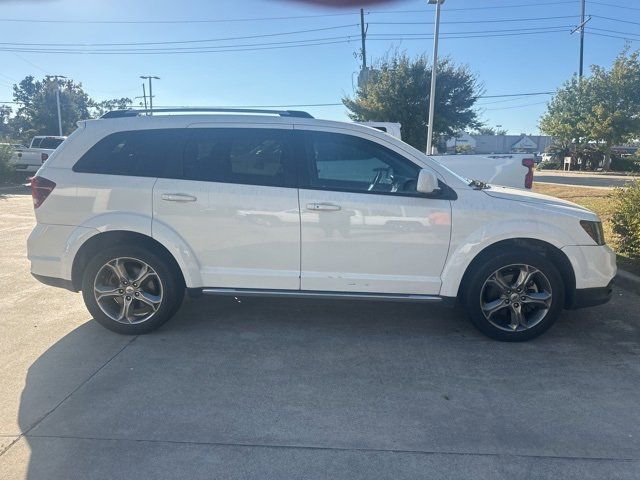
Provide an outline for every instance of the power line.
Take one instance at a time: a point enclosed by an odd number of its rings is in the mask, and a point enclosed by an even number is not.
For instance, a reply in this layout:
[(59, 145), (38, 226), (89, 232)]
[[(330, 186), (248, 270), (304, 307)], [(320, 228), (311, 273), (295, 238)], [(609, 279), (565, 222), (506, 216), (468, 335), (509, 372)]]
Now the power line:
[(591, 35), (610, 38), (619, 39), (623, 40), (637, 42), (635, 41), (640, 41), (640, 38), (632, 38), (621, 36), (598, 33), (591, 31), (591, 29), (586, 29), (585, 31)]
[(556, 92), (547, 91), (545, 92), (534, 92), (514, 94), (489, 95), (484, 95), (477, 97), (480, 98), (498, 98), (511, 97), (530, 96), (547, 95), (551, 95), (555, 93)]
[(520, 105), (505, 107), (494, 108), (486, 109), (483, 110), (487, 111), (507, 110), (512, 109), (523, 108), (531, 106), (540, 105), (546, 104), (548, 102), (535, 102), (537, 103), (532, 103)]
[[(75, 47), (118, 46), (157, 45), (183, 44), (240, 39), (249, 39), (318, 31), (339, 28), (357, 26), (357, 23), (338, 27), (331, 27), (324, 29), (317, 29), (278, 33), (237, 37), (157, 42), (138, 42), (106, 43), (85, 44), (71, 43), (63, 44), (0, 42), (0, 50), (3, 46), (14, 47), (19, 47), (28, 52), (53, 50), (67, 53), (68, 49), (56, 48), (47, 49), (47, 47)], [(328, 37), (312, 39), (302, 39), (289, 41), (252, 44), (224, 45), (209, 45), (201, 47), (171, 47), (170, 50), (189, 50), (219, 48), (233, 48), (243, 46), (262, 46), (295, 43), (301, 43), (341, 39), (350, 40), (357, 35), (347, 35), (338, 37)], [(514, 29), (444, 32), (442, 35), (496, 34), (504, 32), (519, 32), (538, 31), (542, 33), (549, 30), (556, 30), (560, 28), (571, 28), (571, 24), (554, 27), (538, 27)], [(383, 33), (370, 35), (377, 37), (394, 37), (419, 36), (423, 39), (428, 38), (428, 34), (420, 33)], [(107, 49), (94, 51), (144, 51), (165, 50), (164, 49)], [(85, 52), (89, 50), (84, 49), (72, 51), (80, 51)]]
[(64, 49), (58, 48), (54, 49), (38, 48), (0, 47), (0, 51), (36, 53), (73, 54), (170, 54), (193, 53), (210, 53), (234, 51), (264, 50), (321, 45), (344, 43), (349, 43), (360, 36), (352, 35), (354, 36), (330, 37), (318, 39), (297, 40), (277, 42), (213, 46), (195, 47), (148, 48), (150, 49), (135, 48), (125, 49)]
[(44, 19), (14, 19), (0, 18), (0, 22), (31, 23), (79, 24), (177, 24), (210, 23), (240, 22), (263, 21), (286, 20), (293, 20), (311, 18), (334, 17), (352, 15), (356, 15), (360, 12), (344, 12), (340, 13), (290, 16), (262, 17), (227, 19), (198, 19), (176, 20), (66, 20)]
[(603, 16), (597, 15), (591, 15), (592, 17), (597, 18), (618, 22), (632, 24), (636, 25), (640, 25), (640, 22), (633, 21), (620, 19), (616, 18)]
[[(517, 8), (539, 6), (555, 6), (559, 4), (575, 4), (580, 0), (565, 0), (566, 1), (543, 2), (508, 5), (489, 6), (477, 7), (455, 8), (446, 8), (447, 12), (454, 11), (485, 10), (490, 9)], [(409, 13), (424, 13), (424, 10), (399, 10), (397, 11), (368, 11), (369, 14), (386, 14)]]
[(98, 43), (28, 43), (6, 42), (0, 42), (0, 45), (17, 46), (57, 46), (61, 47), (72, 46), (83, 47), (106, 46), (125, 46), (148, 45), (164, 45), (177, 44), (200, 43), (260, 38), (298, 34), (340, 29), (358, 26), (360, 24), (349, 24), (345, 25), (303, 30), (275, 33), (252, 35), (232, 37), (171, 41), (145, 42)]
[[(140, 48), (104, 49), (78, 49), (19, 47), (0, 47), (0, 51), (28, 53), (73, 54), (106, 55), (139, 55), (210, 53), (264, 50), (339, 44), (348, 44), (358, 39), (359, 35), (347, 35), (349, 36), (331, 37), (274, 42), (225, 45), (210, 45), (199, 47)], [(541, 31), (522, 31), (515, 33), (477, 34), (473, 32), (465, 33), (461, 32), (444, 34), (445, 38), (450, 39), (483, 38), (516, 36), (557, 33), (563, 33), (567, 31), (563, 28), (542, 27)], [(433, 38), (427, 34), (420, 36), (407, 37), (400, 33), (394, 36), (378, 38), (373, 34), (371, 40), (385, 41), (422, 40)]]
[[(503, 37), (510, 37), (514, 36), (519, 37), (525, 35), (530, 35), (554, 33), (566, 33), (567, 29), (557, 29), (553, 30), (534, 32), (527, 32), (504, 34), (491, 34), (475, 35), (453, 36), (439, 35), (443, 38), (450, 39), (461, 39), (480, 38)], [(424, 36), (422, 37), (414, 37), (406, 38), (408, 37), (386, 38), (371, 38), (371, 40), (384, 40), (388, 41), (399, 40), (428, 40), (433, 39), (433, 36)]]
[(593, 4), (598, 5), (612, 7), (631, 10), (640, 11), (640, 8), (613, 4), (591, 0), (589, 0), (589, 4)]
[[(558, 19), (565, 19), (569, 18), (574, 19), (580, 16), (577, 15), (570, 15), (566, 16), (536, 17), (509, 19), (476, 20), (462, 21), (443, 21), (442, 24), (468, 24), (491, 23), (520, 22), (527, 21), (538, 21)], [(368, 22), (372, 25), (433, 25), (433, 22)]]
[[(546, 27), (536, 27), (524, 28), (508, 29), (494, 30), (496, 29), (488, 30), (466, 31), (440, 32), (440, 35), (474, 34), (487, 33), (494, 34), (492, 33), (513, 32), (535, 31), (539, 30), (541, 31), (545, 30), (561, 28), (572, 28), (574, 25), (558, 25), (560, 26)], [(430, 34), (420, 33), (407, 33), (404, 32), (400, 33), (391, 33), (369, 34), (373, 36), (424, 36)]]
[(618, 31), (616, 30), (604, 29), (593, 27), (588, 27), (589, 30), (593, 30), (611, 33), (615, 33), (623, 35), (638, 36), (640, 36), (640, 33), (634, 33)]

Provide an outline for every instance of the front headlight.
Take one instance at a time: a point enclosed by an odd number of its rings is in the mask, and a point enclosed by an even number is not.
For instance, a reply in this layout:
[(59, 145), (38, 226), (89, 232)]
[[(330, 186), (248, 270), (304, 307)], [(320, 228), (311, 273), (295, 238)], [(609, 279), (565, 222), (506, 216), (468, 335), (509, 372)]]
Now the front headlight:
[(582, 227), (587, 233), (596, 243), (598, 245), (605, 245), (605, 241), (603, 229), (601, 221), (591, 221), (581, 220), (580, 223)]

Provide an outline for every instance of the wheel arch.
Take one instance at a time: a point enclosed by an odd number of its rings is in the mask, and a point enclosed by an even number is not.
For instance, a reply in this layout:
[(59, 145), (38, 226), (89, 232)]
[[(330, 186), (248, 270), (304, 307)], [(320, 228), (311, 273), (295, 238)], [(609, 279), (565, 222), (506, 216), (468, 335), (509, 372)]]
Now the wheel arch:
[(525, 249), (535, 252), (550, 259), (558, 269), (565, 287), (565, 306), (572, 305), (575, 293), (576, 285), (575, 274), (571, 262), (564, 252), (559, 248), (549, 243), (542, 240), (530, 238), (515, 238), (498, 241), (487, 246), (478, 253), (471, 261), (466, 268), (457, 289), (457, 298), (461, 299), (464, 294), (466, 285), (471, 274), (477, 266), (483, 262), (488, 258), (508, 249), (512, 250)]
[(147, 235), (135, 232), (118, 230), (114, 230), (95, 234), (83, 243), (74, 257), (71, 272), (71, 280), (74, 290), (78, 292), (81, 288), (83, 272), (91, 258), (100, 250), (118, 245), (124, 245), (129, 244), (144, 247), (166, 259), (179, 274), (181, 280), (184, 286), (186, 283), (183, 270), (177, 260), (165, 246), (157, 240)]

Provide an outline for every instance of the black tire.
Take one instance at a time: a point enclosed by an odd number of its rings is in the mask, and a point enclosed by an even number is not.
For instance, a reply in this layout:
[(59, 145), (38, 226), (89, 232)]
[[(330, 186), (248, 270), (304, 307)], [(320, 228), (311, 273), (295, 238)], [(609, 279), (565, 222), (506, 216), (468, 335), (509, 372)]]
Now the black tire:
[[(89, 261), (83, 274), (82, 285), (82, 292), (85, 305), (96, 321), (108, 329), (121, 334), (136, 335), (148, 333), (158, 328), (171, 318), (178, 310), (184, 297), (185, 288), (179, 272), (172, 262), (168, 261), (164, 256), (153, 253), (147, 249), (131, 245), (118, 245), (99, 252)], [(161, 289), (158, 304), (147, 313), (150, 318), (141, 320), (137, 323), (123, 323), (124, 319), (118, 321), (106, 314), (98, 303), (94, 290), (98, 275), (104, 275), (101, 271), (106, 264), (119, 258), (126, 259), (129, 270), (136, 265), (136, 261), (143, 262), (153, 270), (154, 276), (151, 284), (151, 288)], [(126, 298), (132, 298), (135, 305), (140, 305), (139, 309), (150, 308), (131, 295)], [(123, 298), (102, 300), (100, 302), (124, 302)], [(113, 310), (117, 309), (119, 303), (113, 303)]]
[[(482, 333), (496, 340), (514, 342), (530, 340), (542, 334), (554, 324), (563, 309), (565, 298), (565, 287), (560, 273), (549, 259), (531, 250), (523, 250), (509, 249), (501, 253), (484, 257), (472, 267), (466, 281), (463, 302), (471, 321)], [(481, 304), (487, 305), (486, 292), (485, 282), (493, 283), (489, 279), (496, 271), (507, 272), (517, 265), (527, 265), (533, 267), (541, 272), (542, 276), (538, 275), (536, 282), (544, 282), (549, 284), (551, 296), (548, 306), (527, 305), (526, 308), (531, 310), (532, 317), (539, 316), (543, 317), (537, 323), (531, 322), (531, 327), (525, 329), (514, 331), (506, 329), (504, 325), (495, 326), (499, 321), (492, 317), (493, 323), (486, 317)], [(501, 292), (505, 302), (510, 302), (509, 306), (502, 306), (500, 311), (496, 311), (496, 315), (500, 315), (504, 323), (511, 321), (515, 323), (511, 311), (514, 304), (513, 300), (509, 301), (509, 296)], [(505, 290), (512, 295), (516, 294), (515, 290)], [(521, 311), (525, 309), (524, 303), (520, 303)], [(517, 282), (507, 282), (510, 287)], [(537, 287), (534, 283), (531, 288), (535, 288), (537, 293)]]

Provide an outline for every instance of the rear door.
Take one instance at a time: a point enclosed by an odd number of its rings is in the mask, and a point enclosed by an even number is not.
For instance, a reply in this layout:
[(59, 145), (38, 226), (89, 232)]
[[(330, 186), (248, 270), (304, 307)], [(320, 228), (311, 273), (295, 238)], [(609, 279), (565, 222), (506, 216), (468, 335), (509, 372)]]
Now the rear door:
[(158, 179), (153, 191), (154, 226), (168, 227), (179, 234), (193, 251), (199, 265), (204, 287), (299, 290), (300, 260), (300, 219), (291, 138), (293, 131), (290, 125), (243, 124), (239, 127), (222, 127), (210, 124), (197, 124), (188, 129), (188, 137), (184, 151), (181, 171), (177, 179)]
[(450, 240), (451, 211), (450, 200), (443, 198), (430, 198), (415, 191), (420, 167), (397, 152), (370, 139), (337, 129), (324, 129), (324, 131), (305, 131), (307, 166), (302, 171), (302, 185), (300, 190), (301, 226), (301, 290), (380, 293), (415, 294), (438, 294), (440, 289), (440, 276), (446, 257)]

